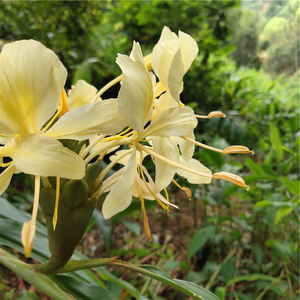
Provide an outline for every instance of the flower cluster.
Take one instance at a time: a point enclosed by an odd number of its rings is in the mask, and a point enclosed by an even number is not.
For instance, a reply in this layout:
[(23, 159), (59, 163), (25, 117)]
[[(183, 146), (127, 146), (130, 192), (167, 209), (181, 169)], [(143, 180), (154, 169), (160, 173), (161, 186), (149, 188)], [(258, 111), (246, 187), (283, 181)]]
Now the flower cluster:
[[(155, 200), (168, 212), (170, 205), (176, 206), (169, 201), (167, 188), (174, 180), (175, 173), (184, 177), (192, 184), (210, 183), (212, 179), (223, 179), (246, 188), (243, 178), (222, 171), (214, 174), (193, 157), (195, 145), (223, 153), (251, 153), (248, 148), (241, 146), (231, 146), (222, 151), (195, 141), (194, 130), (197, 125), (197, 118), (207, 118), (225, 116), (220, 112), (212, 112), (206, 116), (195, 115), (193, 110), (181, 102), (180, 95), (183, 89), (183, 77), (190, 67), (198, 52), (198, 46), (191, 36), (180, 31), (178, 36), (165, 26), (158, 42), (150, 55), (144, 57), (139, 43), (134, 42), (130, 56), (119, 54), (116, 61), (122, 71), (122, 75), (97, 92), (96, 88), (81, 80), (66, 94), (64, 88), (68, 72), (55, 54), (37, 41), (25, 40), (7, 44), (3, 47), (0, 57), (0, 144), (0, 166), (6, 168), (0, 175), (0, 195), (6, 190), (14, 173), (21, 172), (35, 176), (34, 204), (31, 221), (24, 224), (22, 237), (25, 253), (29, 256), (35, 233), (35, 225), (39, 200), (40, 180), (46, 186), (50, 184), (46, 177), (58, 177), (56, 189), (59, 189), (59, 178), (80, 179), (84, 177), (87, 164), (96, 159), (100, 161), (108, 154), (110, 162), (100, 173), (95, 183), (96, 189), (92, 197), (98, 198), (104, 193), (108, 193), (104, 201), (102, 211), (105, 218), (109, 218), (127, 208), (135, 196), (140, 199), (146, 234), (151, 237), (143, 199)], [(104, 100), (100, 97), (108, 88), (121, 81), (121, 87), (117, 98)], [(83, 141), (78, 154), (63, 145), (61, 140)], [(143, 160), (148, 156), (153, 160), (155, 168), (155, 178), (152, 178), (143, 164)], [(107, 178), (108, 172), (118, 163), (124, 166)], [(54, 213), (53, 224), (55, 228), (58, 213), (57, 208)], [(190, 190), (177, 185), (190, 197)], [(59, 190), (57, 196), (57, 204), (59, 200)], [(3, 158), (10, 161), (4, 163)]]

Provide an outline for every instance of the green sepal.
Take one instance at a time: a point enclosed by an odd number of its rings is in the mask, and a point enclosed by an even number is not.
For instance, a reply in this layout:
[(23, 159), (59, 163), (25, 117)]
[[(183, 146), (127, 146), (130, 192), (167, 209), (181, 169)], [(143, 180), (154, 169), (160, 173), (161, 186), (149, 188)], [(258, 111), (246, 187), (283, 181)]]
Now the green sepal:
[(51, 253), (51, 257), (47, 263), (35, 266), (37, 271), (47, 274), (52, 273), (66, 264), (73, 254), (76, 247), (80, 241), (88, 225), (95, 207), (97, 200), (92, 198), (87, 198), (89, 190), (87, 183), (83, 180), (69, 180), (62, 188), (62, 193), (60, 193), (57, 224), (55, 230), (53, 230), (53, 218), (55, 203), (55, 189), (50, 189), (42, 188), (40, 196), (40, 204), (46, 220), (49, 244), (49, 249)]

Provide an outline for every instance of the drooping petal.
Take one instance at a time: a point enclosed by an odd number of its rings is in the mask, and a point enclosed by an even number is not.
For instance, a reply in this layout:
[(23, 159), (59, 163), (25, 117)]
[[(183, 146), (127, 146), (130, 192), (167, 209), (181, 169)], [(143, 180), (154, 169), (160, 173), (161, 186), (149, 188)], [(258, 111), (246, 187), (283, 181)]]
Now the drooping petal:
[(137, 170), (136, 161), (136, 156), (134, 151), (129, 160), (127, 164), (121, 177), (113, 187), (108, 195), (104, 201), (102, 211), (104, 218), (108, 219), (120, 212), (124, 210), (130, 205), (134, 191), (135, 185), (135, 178)]
[(117, 99), (109, 99), (103, 101), (90, 103), (86, 105), (80, 106), (69, 111), (60, 118), (45, 134), (47, 136), (58, 139), (67, 139), (82, 140), (90, 138), (96, 134), (112, 135), (121, 131), (125, 126), (120, 117), (117, 111)]
[[(193, 157), (195, 149), (195, 144), (185, 140), (179, 137), (177, 137), (177, 140), (180, 150), (185, 161), (187, 161), (187, 162)], [(186, 133), (186, 137), (191, 138), (189, 139), (195, 140), (195, 136), (193, 132), (193, 131)]]
[(36, 134), (27, 134), (14, 139), (9, 142), (4, 146), (0, 148), (0, 155), (11, 157), (13, 160), (13, 164), (21, 171), (27, 174), (36, 175), (40, 175), (45, 177), (52, 176), (71, 179), (81, 179), (85, 174), (85, 165), (82, 159), (72, 151), (65, 147), (58, 141), (42, 135)]
[[(193, 184), (208, 184), (210, 183), (212, 178), (202, 176), (188, 172), (178, 168), (177, 173), (181, 176), (185, 177), (188, 181), (189, 182)], [(198, 161), (197, 160), (192, 158), (189, 162), (186, 162), (181, 156), (179, 162), (179, 163), (184, 166), (194, 170), (196, 170), (203, 173), (211, 175), (212, 173), (209, 169), (204, 166)]]
[[(154, 194), (158, 193), (163, 189), (167, 187), (171, 182), (176, 172), (177, 168), (165, 162), (155, 158), (155, 171), (156, 169), (155, 179)], [(174, 141), (167, 137), (153, 137), (153, 148), (155, 152), (177, 163), (179, 162), (179, 154), (177, 146)]]
[(51, 118), (58, 106), (59, 101), (67, 76), (67, 71), (54, 52), (48, 49), (38, 42), (31, 40), (23, 40), (4, 45), (0, 55), (0, 116), (0, 130), (1, 134), (18, 134), (37, 133), (45, 123)]
[(188, 133), (192, 131), (197, 125), (197, 120), (194, 115), (194, 113), (192, 109), (186, 106), (179, 106), (181, 107), (171, 108), (162, 112), (140, 135), (140, 140), (148, 136), (184, 136)]
[(118, 111), (124, 123), (135, 130), (142, 131), (144, 126), (148, 121), (152, 114), (153, 88), (151, 78), (143, 60), (140, 47), (138, 43), (134, 43), (131, 58), (127, 56), (119, 54), (117, 58), (117, 63), (122, 70), (124, 77), (118, 97)]
[(69, 92), (68, 105), (69, 110), (73, 109), (79, 106), (88, 104), (93, 98), (96, 94), (97, 93), (97, 89), (83, 80), (78, 80), (75, 86), (72, 86), (72, 88)]
[(3, 171), (0, 175), (0, 195), (2, 195), (5, 191), (9, 185), (13, 174), (16, 169), (16, 167), (12, 164)]

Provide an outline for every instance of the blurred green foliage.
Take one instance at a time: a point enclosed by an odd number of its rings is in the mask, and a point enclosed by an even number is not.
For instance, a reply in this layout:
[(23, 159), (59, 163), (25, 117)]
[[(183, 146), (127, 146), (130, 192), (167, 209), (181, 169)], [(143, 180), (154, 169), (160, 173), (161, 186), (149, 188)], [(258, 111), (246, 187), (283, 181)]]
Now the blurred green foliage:
[[(201, 162), (212, 170), (235, 172), (244, 178), (251, 188), (247, 192), (227, 182), (214, 181), (210, 186), (189, 186), (194, 194), (192, 218), (195, 226), (186, 233), (190, 238), (186, 258), (182, 258), (168, 246), (157, 243), (148, 244), (145, 250), (135, 236), (127, 239), (126, 249), (114, 249), (113, 229), (122, 226), (135, 235), (140, 232), (139, 220), (140, 206), (136, 201), (125, 211), (114, 217), (110, 223), (104, 220), (100, 212), (96, 212), (89, 227), (90, 234), (97, 225), (103, 237), (103, 244), (98, 247), (107, 255), (131, 255), (132, 261), (137, 262), (147, 255), (158, 256), (159, 265), (169, 271), (175, 269), (188, 280), (205, 286), (216, 292), (222, 300), (226, 298), (246, 300), (271, 299), (296, 299), (299, 295), (299, 259), (298, 255), (299, 203), (299, 149), (300, 141), (299, 118), (299, 22), (299, 4), (298, 0), (282, 1), (209, 1), (100, 1), (0, 2), (0, 38), (2, 43), (20, 39), (35, 38), (56, 52), (69, 71), (68, 87), (82, 77), (99, 88), (121, 73), (115, 62), (117, 53), (129, 54), (133, 40), (140, 42), (145, 56), (156, 43), (164, 24), (176, 32), (181, 30), (191, 35), (198, 42), (199, 54), (184, 80), (184, 90), (181, 96), (182, 101), (195, 109), (196, 113), (206, 114), (213, 110), (222, 110), (227, 118), (200, 121), (196, 132), (197, 140), (223, 149), (232, 144), (242, 144), (255, 150), (255, 155), (245, 157), (241, 155), (227, 156), (199, 148), (195, 155)], [(21, 194), (12, 186), (5, 196), (17, 207), (28, 210), (32, 202), (25, 191), (31, 187), (23, 183)], [(132, 275), (131, 284), (141, 287), (142, 294), (152, 299), (164, 299), (162, 295), (158, 295), (159, 285)], [(118, 86), (103, 95), (108, 98), (117, 96)], [(164, 223), (165, 216), (157, 215), (155, 221)], [(147, 210), (154, 210), (154, 202), (147, 202)], [(174, 293), (165, 299), (176, 299)], [(173, 218), (180, 218), (180, 211)], [(197, 219), (198, 214), (202, 216), (201, 221)]]

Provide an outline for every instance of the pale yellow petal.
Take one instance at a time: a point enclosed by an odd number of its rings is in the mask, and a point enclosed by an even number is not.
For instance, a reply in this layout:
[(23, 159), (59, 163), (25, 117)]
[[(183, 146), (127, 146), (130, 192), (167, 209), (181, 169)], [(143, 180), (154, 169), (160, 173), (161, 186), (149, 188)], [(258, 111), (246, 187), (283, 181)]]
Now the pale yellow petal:
[(117, 63), (122, 70), (124, 77), (118, 97), (118, 111), (124, 123), (134, 129), (142, 132), (144, 126), (148, 121), (152, 115), (153, 89), (151, 78), (142, 58), (142, 56), (139, 44), (134, 43), (132, 53), (132, 57), (137, 60), (132, 59), (127, 56), (119, 54), (117, 58)]
[[(195, 144), (183, 139), (179, 137), (177, 137), (177, 141), (179, 145), (182, 156), (187, 162), (193, 157), (195, 149)], [(186, 136), (187, 137), (193, 140), (195, 140), (195, 136), (192, 130), (191, 132), (187, 133)]]
[(171, 31), (167, 26), (164, 26), (159, 40), (157, 44), (154, 46), (153, 51), (151, 57), (151, 64), (154, 71), (158, 76), (158, 70), (162, 53), (164, 52), (164, 48), (162, 47), (162, 43), (169, 40), (177, 39), (177, 38), (176, 34)]
[(184, 66), (184, 74), (188, 71), (192, 63), (196, 57), (198, 53), (199, 50), (196, 41), (189, 35), (181, 31), (180, 30), (178, 35), (181, 46), (181, 51), (182, 59)]
[(40, 175), (45, 177), (52, 176), (71, 179), (81, 179), (85, 174), (85, 165), (82, 159), (72, 151), (65, 147), (58, 141), (42, 135), (32, 134), (28, 134), (14, 139), (9, 142), (3, 147), (0, 148), (0, 155), (11, 157), (15, 166), (21, 171), (27, 174), (36, 175)]
[(162, 112), (141, 134), (140, 137), (141, 139), (149, 136), (184, 136), (188, 133), (192, 131), (197, 125), (197, 120), (194, 115), (194, 113), (192, 109), (186, 106), (179, 106), (181, 107), (171, 108)]
[(69, 111), (60, 118), (45, 134), (47, 136), (58, 139), (67, 139), (82, 140), (90, 138), (96, 134), (112, 135), (121, 131), (125, 126), (120, 117), (117, 111), (117, 99), (109, 99), (99, 102), (95, 102), (75, 108)]
[(179, 106), (178, 102), (171, 96), (170, 91), (167, 91), (167, 92), (160, 96), (159, 101), (157, 101), (155, 109), (153, 111), (152, 118), (151, 116), (151, 121), (152, 121), (159, 115), (164, 111), (170, 108), (174, 108)]
[(179, 102), (180, 100), (179, 95), (181, 91), (184, 72), (184, 66), (181, 55), (181, 49), (178, 49), (178, 50), (174, 56), (172, 62), (170, 66), (167, 82), (170, 93), (175, 100)]
[(68, 96), (68, 109), (70, 110), (82, 105), (88, 104), (93, 99), (97, 92), (97, 90), (94, 86), (87, 83), (86, 81), (82, 80), (78, 80), (75, 86), (72, 86), (72, 89), (69, 91)]
[[(159, 159), (155, 158), (155, 179), (154, 194), (158, 193), (165, 188), (170, 184), (176, 172), (177, 168)], [(153, 137), (153, 150), (157, 153), (177, 163), (179, 162), (179, 152), (176, 143), (167, 137)]]
[[(211, 178), (206, 177), (191, 173), (178, 168), (177, 173), (181, 176), (185, 177), (188, 181), (189, 182), (193, 184), (208, 184), (211, 182)], [(184, 166), (197, 171), (207, 174), (211, 175), (212, 173), (209, 169), (204, 166), (198, 161), (192, 158), (189, 162), (186, 162), (181, 156), (180, 159), (179, 163)]]
[(54, 52), (48, 49), (38, 42), (32, 40), (26, 41), (24, 40), (11, 43), (4, 46), (0, 55), (0, 116), (0, 130), (1, 134), (18, 134), (37, 133), (41, 128), (51, 117), (57, 109), (61, 93), (65, 83), (67, 75), (67, 71)]
[(104, 218), (108, 219), (120, 212), (124, 210), (130, 205), (134, 191), (135, 185), (135, 178), (137, 170), (136, 161), (136, 156), (134, 151), (127, 164), (121, 177), (113, 187), (108, 195), (104, 201), (102, 211)]
[(2, 195), (5, 191), (9, 185), (13, 174), (16, 169), (16, 167), (12, 164), (4, 170), (0, 175), (0, 195)]

